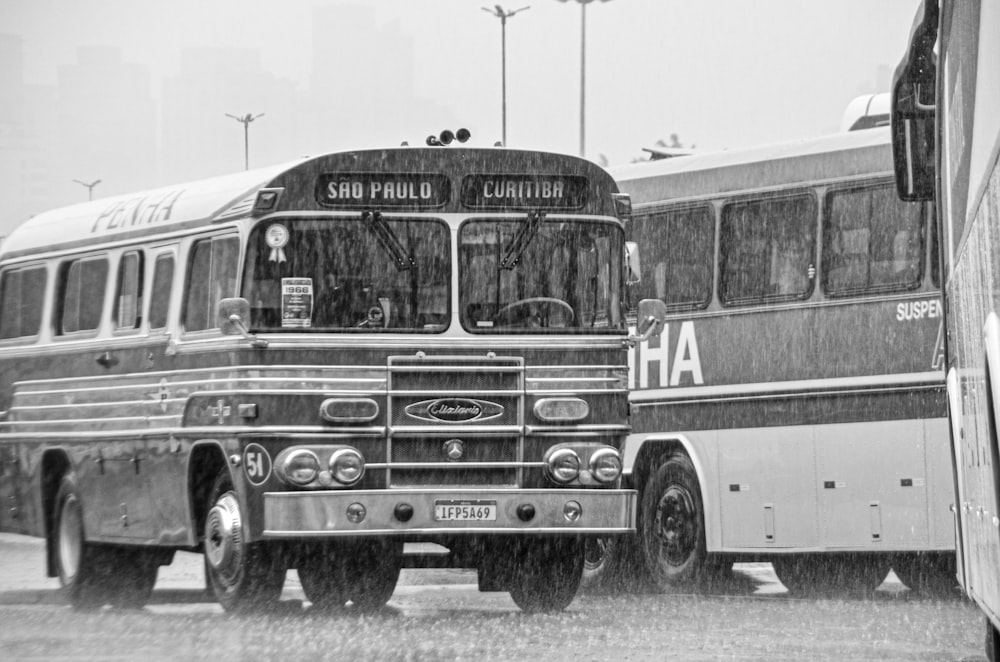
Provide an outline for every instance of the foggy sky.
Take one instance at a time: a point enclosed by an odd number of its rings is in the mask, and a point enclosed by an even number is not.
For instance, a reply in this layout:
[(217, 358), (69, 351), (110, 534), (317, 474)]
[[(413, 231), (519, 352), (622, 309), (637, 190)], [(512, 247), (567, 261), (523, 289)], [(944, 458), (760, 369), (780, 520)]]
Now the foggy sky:
[[(148, 71), (150, 96), (157, 109), (166, 82), (181, 74), (183, 51), (234, 48), (259, 59), (261, 68), (301, 98), (295, 103), (247, 91), (246, 104), (231, 113), (267, 113), (251, 130), (251, 141), (259, 140), (258, 156), (272, 163), (329, 149), (397, 145), (402, 138), (414, 143), (445, 128), (469, 127), (473, 144), (488, 145), (501, 138), (501, 21), (481, 9), (491, 3), (459, 0), (0, 0), (0, 33), (22, 37), (24, 85), (56, 86), (59, 68), (77, 63), (80, 46), (109, 45), (120, 49), (123, 62)], [(642, 148), (676, 133), (683, 144), (703, 149), (723, 149), (796, 139), (837, 131), (844, 108), (857, 95), (887, 91), (891, 72), (901, 56), (918, 0), (615, 0), (588, 4), (586, 40), (586, 157), (616, 165), (643, 156)], [(531, 6), (507, 21), (507, 130), (509, 146), (579, 153), (581, 6), (552, 0), (518, 0), (502, 4), (507, 9)], [(330, 115), (352, 130), (341, 140), (268, 141), (268, 132), (284, 136), (283, 128), (301, 123), (309, 105), (309, 91), (322, 79), (340, 87)], [(343, 7), (348, 21), (358, 7), (374, 13), (377, 31), (345, 25), (336, 31), (336, 55), (317, 62), (312, 10), (324, 6)], [(242, 169), (243, 130), (232, 121), (219, 127), (218, 152), (230, 152), (212, 170)], [(186, 164), (181, 149), (178, 163), (158, 167), (150, 186), (171, 184), (185, 171), (202, 178), (203, 160)], [(177, 126), (161, 128), (157, 140), (181, 140), (198, 132)], [(361, 60), (379, 63), (380, 81), (352, 74)], [(190, 121), (222, 122), (215, 114)], [(108, 183), (102, 194), (121, 193)], [(0, 104), (11, 91), (0, 87)], [(110, 148), (100, 158), (117, 158)], [(101, 162), (91, 172), (100, 177)]]

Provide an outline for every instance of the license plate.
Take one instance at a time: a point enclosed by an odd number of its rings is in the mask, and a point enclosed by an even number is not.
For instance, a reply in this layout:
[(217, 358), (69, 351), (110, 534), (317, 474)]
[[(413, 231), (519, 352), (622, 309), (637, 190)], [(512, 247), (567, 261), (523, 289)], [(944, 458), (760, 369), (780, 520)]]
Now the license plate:
[(496, 501), (457, 500), (435, 501), (435, 521), (496, 521), (497, 517)]

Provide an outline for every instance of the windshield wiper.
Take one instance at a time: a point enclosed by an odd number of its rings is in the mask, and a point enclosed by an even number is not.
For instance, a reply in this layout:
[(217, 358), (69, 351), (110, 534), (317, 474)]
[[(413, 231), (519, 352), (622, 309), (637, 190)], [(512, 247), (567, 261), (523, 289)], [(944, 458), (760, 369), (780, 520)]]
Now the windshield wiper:
[(377, 210), (373, 212), (366, 210), (362, 212), (361, 219), (363, 223), (378, 239), (383, 248), (394, 260), (398, 270), (407, 270), (415, 264), (414, 260), (390, 229), (381, 212)]
[(507, 248), (505, 256), (500, 260), (500, 269), (512, 269), (517, 265), (528, 246), (534, 238), (544, 219), (543, 213), (539, 211), (534, 212), (529, 212), (525, 223)]

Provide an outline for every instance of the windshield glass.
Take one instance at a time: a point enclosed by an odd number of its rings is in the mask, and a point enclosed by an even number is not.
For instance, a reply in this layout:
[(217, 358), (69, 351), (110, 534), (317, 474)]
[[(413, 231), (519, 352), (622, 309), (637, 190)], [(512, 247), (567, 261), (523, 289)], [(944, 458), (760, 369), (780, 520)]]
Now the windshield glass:
[(359, 213), (356, 218), (316, 219), (285, 219), (261, 223), (251, 232), (241, 295), (251, 303), (251, 328), (260, 331), (280, 330), (441, 331), (446, 328), (449, 315), (450, 249), (449, 228), (441, 221), (422, 219), (393, 219)]
[(622, 230), (616, 225), (590, 221), (571, 221), (528, 215), (521, 219), (491, 219), (468, 221), (459, 231), (460, 293), (459, 307), (463, 327), (472, 332), (510, 331), (565, 333), (599, 330), (620, 331), (624, 325), (621, 304), (623, 253)]

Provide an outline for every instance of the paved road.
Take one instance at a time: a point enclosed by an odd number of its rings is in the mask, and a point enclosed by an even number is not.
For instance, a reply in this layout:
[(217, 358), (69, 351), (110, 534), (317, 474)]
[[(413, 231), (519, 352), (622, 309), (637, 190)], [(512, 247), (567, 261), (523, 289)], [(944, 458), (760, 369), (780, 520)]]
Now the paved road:
[(0, 660), (239, 660), (330, 659), (412, 661), (437, 660), (655, 660), (840, 661), (845, 660), (982, 662), (984, 620), (967, 600), (918, 600), (891, 575), (872, 600), (791, 599), (768, 564), (738, 564), (731, 581), (709, 595), (580, 595), (565, 613), (533, 616), (522, 615), (506, 593), (478, 593), (474, 573), (454, 570), (405, 571), (387, 608), (374, 615), (310, 613), (294, 572), (288, 574), (281, 610), (267, 615), (231, 616), (204, 596), (200, 555), (178, 554), (173, 565), (162, 568), (151, 605), (136, 611), (73, 612), (60, 597), (57, 581), (44, 577), (41, 540), (0, 533)]

